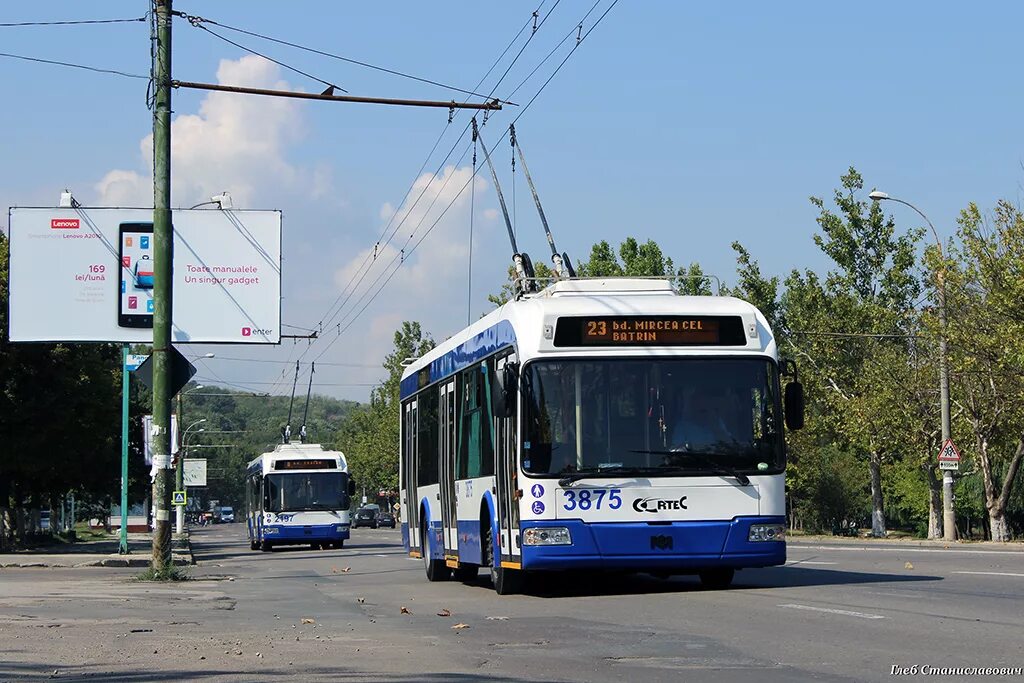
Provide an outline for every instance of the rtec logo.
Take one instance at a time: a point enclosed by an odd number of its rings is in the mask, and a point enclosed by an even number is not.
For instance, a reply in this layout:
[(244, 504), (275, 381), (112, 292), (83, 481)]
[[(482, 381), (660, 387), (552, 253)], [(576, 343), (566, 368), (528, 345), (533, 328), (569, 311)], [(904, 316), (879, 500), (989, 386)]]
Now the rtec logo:
[(640, 512), (656, 513), (661, 511), (676, 510), (683, 510), (688, 509), (684, 502), (688, 496), (683, 496), (677, 500), (673, 499), (638, 498), (633, 501), (632, 506), (635, 511)]

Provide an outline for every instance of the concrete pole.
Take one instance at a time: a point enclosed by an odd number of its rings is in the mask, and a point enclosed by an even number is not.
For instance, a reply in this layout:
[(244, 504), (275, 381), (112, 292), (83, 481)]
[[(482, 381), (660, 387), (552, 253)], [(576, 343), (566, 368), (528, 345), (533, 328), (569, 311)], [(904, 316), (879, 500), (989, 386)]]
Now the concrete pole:
[[(938, 307), (940, 326), (939, 355), (941, 428), (943, 445), (951, 436), (949, 382), (947, 350), (947, 325), (945, 287), (941, 271), (936, 274), (937, 284)], [(949, 541), (956, 540), (955, 513), (953, 503), (953, 473), (949, 470), (943, 470), (943, 539)], [(939, 246), (941, 256), (941, 242)]]
[(152, 566), (155, 571), (165, 571), (171, 567), (170, 510), (171, 397), (170, 393), (171, 367), (172, 267), (172, 231), (170, 203), (171, 176), (171, 40), (172, 0), (154, 0), (157, 45), (154, 54), (153, 76), (155, 96), (153, 110), (154, 164), (153, 170), (154, 190), (154, 255), (153, 376), (153, 458), (157, 469), (153, 487), (154, 526), (152, 546)]
[[(183, 445), (184, 437), (182, 436), (183, 426), (182, 404), (183, 400), (181, 391), (177, 396), (177, 418), (179, 438), (177, 464), (175, 470), (175, 490), (179, 491), (184, 490), (183, 473), (183, 464), (185, 453)], [(184, 526), (185, 506), (175, 506), (175, 534), (182, 534), (184, 531)]]
[(127, 508), (128, 494), (128, 452), (129, 430), (129, 401), (130, 379), (128, 367), (129, 344), (123, 344), (122, 349), (122, 414), (121, 437), (121, 493), (120, 498), (121, 516), (119, 538), (119, 554), (128, 554), (127, 531), (128, 512)]

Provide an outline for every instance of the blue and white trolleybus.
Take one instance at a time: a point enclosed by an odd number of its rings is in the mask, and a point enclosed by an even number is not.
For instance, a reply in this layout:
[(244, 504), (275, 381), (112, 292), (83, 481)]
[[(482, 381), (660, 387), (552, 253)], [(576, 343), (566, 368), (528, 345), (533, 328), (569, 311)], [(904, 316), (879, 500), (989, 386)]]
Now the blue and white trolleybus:
[(264, 453), (249, 463), (246, 478), (247, 523), (251, 549), (270, 550), (275, 546), (307, 544), (314, 548), (341, 548), (350, 534), (350, 502), (355, 485), (348, 473), (347, 463), (342, 452), (324, 450), (320, 444), (287, 443), (278, 445), (272, 452)]
[(518, 590), (525, 573), (570, 569), (612, 569), (644, 571), (659, 575), (694, 573), (709, 587), (726, 588), (737, 569), (785, 563), (785, 425), (797, 430), (803, 424), (803, 396), (792, 362), (780, 362), (774, 337), (763, 315), (752, 304), (727, 296), (679, 296), (666, 279), (564, 279), (503, 305), (406, 367), (401, 382), (400, 502), (403, 540), (410, 555), (422, 558), (429, 580), (470, 579), (485, 567), (499, 594)]

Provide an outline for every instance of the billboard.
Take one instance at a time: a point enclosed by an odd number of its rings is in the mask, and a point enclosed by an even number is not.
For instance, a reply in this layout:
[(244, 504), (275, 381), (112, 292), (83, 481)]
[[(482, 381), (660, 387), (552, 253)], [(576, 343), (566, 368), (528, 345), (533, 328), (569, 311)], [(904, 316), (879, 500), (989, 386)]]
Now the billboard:
[[(153, 266), (152, 209), (76, 208), (11, 208), (9, 214), (10, 238), (10, 292), (9, 339), (16, 342), (147, 342), (152, 340), (154, 270)], [(281, 252), (281, 212), (273, 211), (223, 210), (174, 210), (173, 215), (173, 273), (172, 342), (177, 343), (236, 343), (275, 344), (280, 342)]]

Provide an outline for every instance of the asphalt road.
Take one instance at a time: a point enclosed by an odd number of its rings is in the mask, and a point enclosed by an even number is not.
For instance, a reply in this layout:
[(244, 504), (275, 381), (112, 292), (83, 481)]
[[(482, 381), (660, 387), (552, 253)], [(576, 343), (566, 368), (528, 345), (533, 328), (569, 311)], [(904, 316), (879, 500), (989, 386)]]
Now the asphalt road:
[(704, 591), (695, 577), (660, 580), (647, 576), (564, 576), (535, 581), (525, 595), (497, 597), (482, 574), (476, 584), (426, 582), (421, 563), (404, 555), (397, 531), (359, 529), (341, 551), (282, 550), (267, 554), (248, 550), (244, 525), (232, 524), (197, 530), (192, 537), (198, 563), (189, 582), (171, 585), (133, 582), (134, 569), (0, 569), (0, 680), (219, 680), (486, 681), (874, 680), (889, 678), (893, 666), (1024, 667), (1024, 551), (956, 545), (951, 548), (864, 544), (790, 543), (787, 567), (741, 571), (729, 591)]

